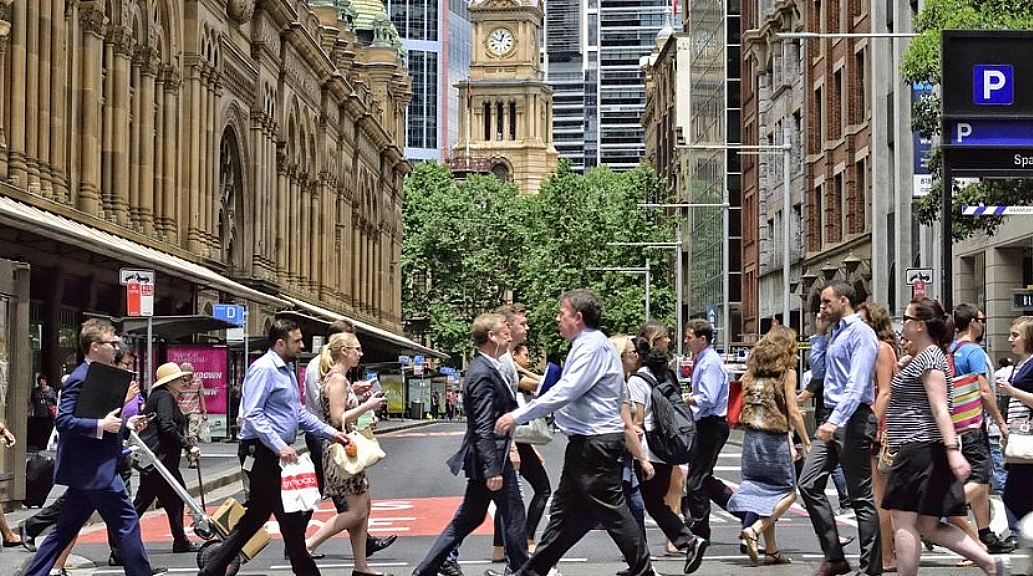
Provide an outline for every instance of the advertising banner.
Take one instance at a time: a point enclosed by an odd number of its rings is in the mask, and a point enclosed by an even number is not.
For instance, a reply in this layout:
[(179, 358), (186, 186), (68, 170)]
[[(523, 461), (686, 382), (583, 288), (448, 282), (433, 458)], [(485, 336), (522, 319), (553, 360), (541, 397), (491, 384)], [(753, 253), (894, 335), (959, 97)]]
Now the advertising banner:
[(227, 418), (228, 396), (228, 384), (226, 374), (228, 363), (228, 349), (223, 346), (170, 346), (167, 350), (167, 361), (179, 363), (188, 362), (194, 367), (194, 376), (203, 380), (205, 403), (209, 416), (208, 421), (213, 438), (224, 438), (228, 436)]

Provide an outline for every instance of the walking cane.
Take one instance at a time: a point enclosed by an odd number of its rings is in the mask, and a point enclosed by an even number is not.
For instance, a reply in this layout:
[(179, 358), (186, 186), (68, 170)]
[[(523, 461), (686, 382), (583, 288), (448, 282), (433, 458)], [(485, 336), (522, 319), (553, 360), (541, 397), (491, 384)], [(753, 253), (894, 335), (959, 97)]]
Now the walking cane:
[(207, 513), (207, 507), (205, 501), (205, 492), (203, 484), (201, 469), (201, 458), (199, 453), (196, 459), (196, 468), (198, 480), (198, 485), (201, 504), (202, 509)]

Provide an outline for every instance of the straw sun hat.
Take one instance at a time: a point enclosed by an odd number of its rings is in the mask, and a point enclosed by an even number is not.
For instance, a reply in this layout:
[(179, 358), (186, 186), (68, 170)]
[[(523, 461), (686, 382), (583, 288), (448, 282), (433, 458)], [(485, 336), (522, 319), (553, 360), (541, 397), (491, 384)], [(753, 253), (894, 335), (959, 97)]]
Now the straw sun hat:
[(157, 379), (152, 385), (152, 389), (165, 385), (179, 378), (192, 375), (192, 372), (184, 372), (176, 362), (167, 362), (159, 367), (156, 372)]

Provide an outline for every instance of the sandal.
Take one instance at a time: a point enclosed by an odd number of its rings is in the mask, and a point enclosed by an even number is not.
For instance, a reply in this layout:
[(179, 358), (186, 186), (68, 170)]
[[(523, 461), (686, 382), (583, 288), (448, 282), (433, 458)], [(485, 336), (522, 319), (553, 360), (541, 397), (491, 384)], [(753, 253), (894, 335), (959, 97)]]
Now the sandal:
[(781, 550), (777, 550), (774, 552), (765, 552), (764, 564), (768, 565), (777, 564), (779, 565), (792, 564), (792, 559), (781, 552)]
[(759, 554), (758, 535), (755, 529), (751, 526), (743, 529), (739, 537), (746, 542), (746, 551), (752, 562), (756, 563), (759, 562)]

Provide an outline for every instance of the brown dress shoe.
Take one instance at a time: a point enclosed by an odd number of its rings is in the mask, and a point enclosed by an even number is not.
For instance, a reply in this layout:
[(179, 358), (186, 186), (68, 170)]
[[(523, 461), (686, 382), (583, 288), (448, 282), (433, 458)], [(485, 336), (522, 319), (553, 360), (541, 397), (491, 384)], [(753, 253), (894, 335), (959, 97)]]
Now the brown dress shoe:
[(815, 575), (816, 576), (839, 576), (847, 574), (851, 571), (850, 564), (844, 559), (833, 561), (824, 561), (819, 568)]

